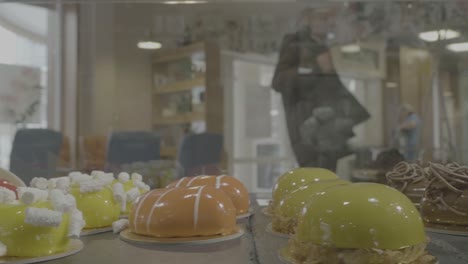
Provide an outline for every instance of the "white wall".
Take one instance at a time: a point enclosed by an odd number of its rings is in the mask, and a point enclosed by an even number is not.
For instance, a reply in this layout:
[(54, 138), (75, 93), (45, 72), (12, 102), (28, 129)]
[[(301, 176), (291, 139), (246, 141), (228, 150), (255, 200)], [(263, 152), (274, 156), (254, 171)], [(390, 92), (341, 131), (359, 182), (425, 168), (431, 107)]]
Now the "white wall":
[[(127, 14), (121, 5), (102, 4), (98, 5), (81, 5), (80, 52), (80, 72), (79, 76), (80, 86), (80, 135), (106, 134), (113, 130), (151, 130), (151, 54), (136, 47), (136, 43), (143, 25), (151, 23), (151, 13), (144, 14), (140, 11), (136, 14)], [(131, 30), (136, 27), (141, 30)]]

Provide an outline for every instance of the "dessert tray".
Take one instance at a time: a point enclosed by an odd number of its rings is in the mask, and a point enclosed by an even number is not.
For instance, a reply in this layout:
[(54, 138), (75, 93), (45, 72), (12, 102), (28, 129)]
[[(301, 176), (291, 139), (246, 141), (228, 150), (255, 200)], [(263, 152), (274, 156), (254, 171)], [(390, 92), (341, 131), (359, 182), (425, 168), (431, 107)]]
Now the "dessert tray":
[(270, 217), (271, 217), (271, 215), (268, 211), (267, 209), (269, 208), (266, 207), (264, 208), (262, 208), (261, 211), (265, 216)]
[(244, 214), (238, 215), (237, 214), (236, 218), (239, 219), (247, 218), (253, 215), (254, 213), (254, 211), (251, 207), (248, 212)]
[(81, 241), (77, 239), (72, 239), (74, 240), (71, 240), (67, 250), (65, 252), (57, 253), (57, 254), (40, 257), (0, 257), (0, 264), (26, 264), (42, 262), (57, 259), (63, 258), (77, 253), (83, 249), (84, 245)]
[(286, 234), (278, 232), (273, 230), (272, 225), (270, 222), (266, 227), (265, 230), (266, 232), (271, 234), (277, 236), (285, 238), (289, 238), (291, 236), (288, 234)]
[[(287, 248), (283, 248), (278, 251), (278, 257), (282, 263), (289, 264), (296, 264), (289, 254), (287, 250)], [(440, 264), (439, 261), (437, 261), (433, 264)]]
[(294, 264), (294, 262), (290, 256), (287, 251), (287, 248), (280, 248), (282, 249), (278, 250), (278, 257), (282, 263), (291, 264), (289, 263)]
[(127, 242), (136, 244), (145, 245), (151, 245), (149, 244), (158, 245), (184, 245), (207, 244), (221, 242), (237, 239), (243, 235), (245, 231), (241, 228), (237, 226), (237, 230), (230, 234), (226, 235), (209, 236), (201, 237), (175, 238), (160, 238), (138, 235), (131, 232), (130, 229), (126, 229), (120, 233), (120, 239)]
[(113, 230), (112, 226), (108, 226), (110, 227), (93, 228), (87, 229), (83, 229), (81, 233), (80, 232), (80, 236), (86, 236), (98, 234), (107, 232), (111, 232)]
[(468, 236), (468, 226), (459, 226), (445, 225), (441, 225), (430, 223), (425, 223), (426, 230), (429, 232), (436, 233), (451, 235), (462, 236)]

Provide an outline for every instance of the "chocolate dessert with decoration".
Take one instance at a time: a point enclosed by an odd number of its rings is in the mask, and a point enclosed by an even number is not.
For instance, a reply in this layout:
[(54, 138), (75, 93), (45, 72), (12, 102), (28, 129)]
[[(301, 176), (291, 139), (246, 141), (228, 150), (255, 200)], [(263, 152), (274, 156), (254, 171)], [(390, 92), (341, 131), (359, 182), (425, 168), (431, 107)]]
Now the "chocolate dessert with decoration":
[(403, 161), (398, 163), (392, 170), (386, 174), (387, 184), (405, 194), (411, 201), (417, 205), (420, 203), (429, 182), (427, 175), (424, 168), (419, 165), (415, 163), (408, 163)]
[(468, 225), (468, 167), (460, 165), (456, 163), (452, 163), (445, 165), (430, 163), (428, 170), (429, 184), (426, 189), (425, 195), (421, 204), (421, 211), (424, 221), (428, 224), (446, 226), (444, 229), (463, 230), (467, 231)]

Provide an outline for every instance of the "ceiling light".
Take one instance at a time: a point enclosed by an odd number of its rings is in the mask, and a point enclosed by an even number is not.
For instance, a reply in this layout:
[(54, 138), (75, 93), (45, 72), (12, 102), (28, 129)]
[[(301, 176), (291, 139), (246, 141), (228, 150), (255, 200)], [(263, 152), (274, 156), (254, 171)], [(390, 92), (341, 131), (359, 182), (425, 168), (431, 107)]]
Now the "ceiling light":
[(461, 43), (453, 43), (446, 46), (448, 50), (450, 50), (454, 52), (463, 52), (468, 51), (468, 42), (463, 42)]
[(440, 40), (446, 40), (456, 38), (460, 36), (460, 33), (456, 31), (449, 29), (441, 29), (443, 30), (428, 31), (419, 33), (419, 38), (425, 41), (432, 42), (434, 42)]
[(152, 41), (141, 41), (137, 43), (138, 48), (143, 49), (160, 49), (162, 46), (162, 44), (158, 42)]
[(349, 44), (351, 45), (346, 45), (341, 47), (341, 51), (345, 53), (356, 53), (360, 52), (360, 46), (356, 44)]

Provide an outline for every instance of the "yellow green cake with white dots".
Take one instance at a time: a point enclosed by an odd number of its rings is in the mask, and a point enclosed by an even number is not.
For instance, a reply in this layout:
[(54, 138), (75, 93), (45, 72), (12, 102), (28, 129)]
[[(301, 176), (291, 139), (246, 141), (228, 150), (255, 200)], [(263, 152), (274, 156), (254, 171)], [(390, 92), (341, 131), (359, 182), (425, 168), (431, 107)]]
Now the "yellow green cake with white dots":
[(131, 176), (126, 172), (120, 172), (117, 179), (113, 185), (114, 189), (122, 190), (118, 183), (122, 184), (123, 190), (125, 193), (125, 203), (123, 207), (122, 205), (121, 212), (122, 215), (128, 215), (129, 212), (135, 201), (142, 195), (149, 191), (150, 187), (144, 183), (141, 175), (137, 173), (132, 173)]
[(77, 209), (75, 199), (70, 195), (65, 194), (62, 190), (57, 189), (43, 190), (27, 187), (18, 187), (18, 200), (13, 192), (5, 188), (0, 188), (0, 259), (3, 257), (41, 257), (61, 253), (67, 250), (71, 238), (79, 237), (81, 231), (85, 223), (81, 212)]
[(41, 178), (35, 178), (31, 184), (41, 188), (58, 188), (72, 195), (76, 200), (77, 208), (82, 211), (86, 223), (85, 229), (93, 229), (111, 227), (113, 222), (119, 219), (122, 212), (128, 211), (128, 208), (141, 194), (140, 190), (149, 190), (149, 186), (142, 182), (142, 177), (138, 174), (132, 175), (132, 181), (127, 173), (122, 173), (118, 176), (127, 175), (127, 181), (121, 183), (122, 177), (115, 179), (114, 174), (100, 171), (93, 171), (90, 175), (77, 172), (72, 172), (67, 176), (48, 180)]

